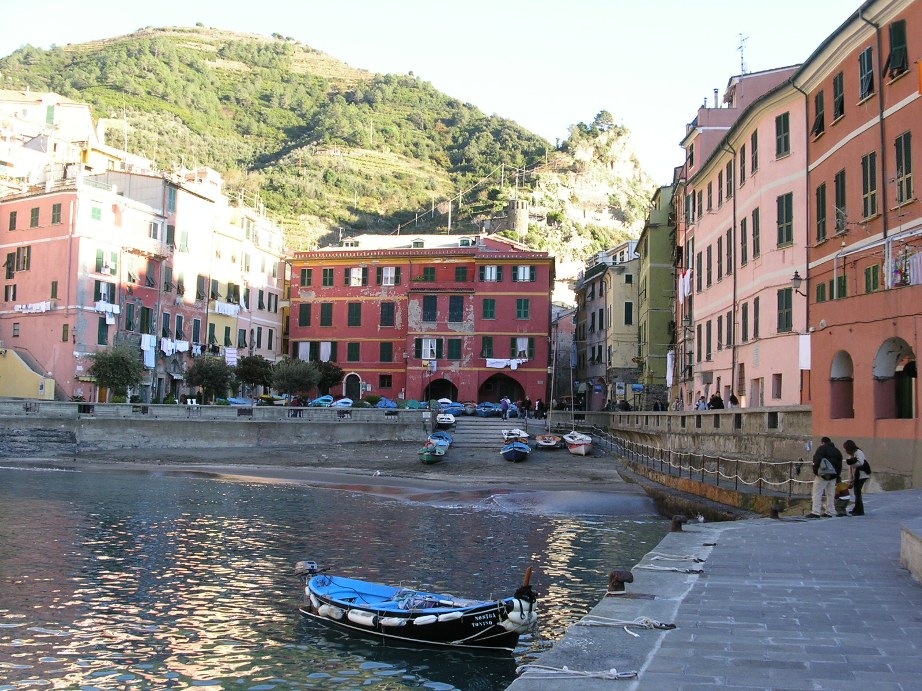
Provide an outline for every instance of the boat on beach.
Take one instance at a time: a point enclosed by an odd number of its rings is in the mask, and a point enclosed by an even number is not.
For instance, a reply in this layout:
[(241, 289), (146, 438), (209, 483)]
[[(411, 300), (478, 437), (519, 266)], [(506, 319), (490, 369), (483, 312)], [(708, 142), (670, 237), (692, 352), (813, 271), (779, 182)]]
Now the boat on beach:
[(343, 629), (416, 644), (479, 649), (514, 650), (519, 636), (533, 629), (537, 620), (537, 598), (530, 584), (531, 568), (527, 569), (523, 584), (511, 596), (496, 600), (481, 600), (456, 597), (452, 595), (428, 592), (341, 576), (329, 575), (319, 570), (315, 561), (301, 561), (294, 568), (304, 586), (304, 601), (299, 610), (306, 616), (324, 621)]
[(500, 453), (505, 460), (512, 462), (520, 462), (526, 460), (531, 452), (531, 448), (526, 442), (517, 440), (511, 440), (502, 446)]
[(586, 456), (590, 454), (592, 450), (592, 436), (574, 430), (569, 433), (562, 436), (562, 439), (565, 443), (569, 452), (575, 455)]
[(433, 464), (445, 460), (448, 448), (448, 444), (441, 444), (430, 441), (418, 450), (418, 455), (421, 462), (425, 464)]
[(439, 413), (436, 417), (436, 426), (440, 429), (446, 429), (450, 428), (454, 426), (456, 422), (454, 415), (449, 413)]
[(540, 434), (535, 437), (536, 448), (545, 450), (562, 449), (565, 445), (561, 436), (556, 434), (548, 433)]
[(515, 440), (524, 441), (528, 440), (529, 434), (523, 430), (516, 428), (510, 429), (502, 429), (502, 433), (504, 441), (511, 441)]

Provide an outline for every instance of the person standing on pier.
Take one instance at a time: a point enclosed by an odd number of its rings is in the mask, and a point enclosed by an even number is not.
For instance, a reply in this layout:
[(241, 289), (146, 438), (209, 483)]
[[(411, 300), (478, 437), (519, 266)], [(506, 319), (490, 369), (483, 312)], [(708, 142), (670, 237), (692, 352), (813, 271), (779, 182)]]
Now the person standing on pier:
[[(814, 478), (812, 492), (812, 512), (806, 516), (809, 518), (833, 517), (835, 513), (835, 487), (841, 476), (843, 456), (841, 452), (828, 437), (821, 437), (821, 443), (813, 456), (813, 466)], [(830, 463), (833, 469), (826, 473), (822, 467), (824, 459)], [(823, 501), (825, 497), (825, 513), (823, 509)]]
[(848, 515), (857, 516), (864, 516), (862, 493), (862, 487), (870, 476), (870, 466), (864, 453), (852, 440), (847, 440), (842, 446), (848, 455), (847, 462), (850, 473), (850, 483), (854, 496), (854, 506)]

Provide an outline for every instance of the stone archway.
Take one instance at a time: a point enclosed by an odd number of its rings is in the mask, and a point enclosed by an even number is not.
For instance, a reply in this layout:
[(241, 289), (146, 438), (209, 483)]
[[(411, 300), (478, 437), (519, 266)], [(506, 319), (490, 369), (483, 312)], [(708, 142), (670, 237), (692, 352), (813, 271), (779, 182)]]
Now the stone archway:
[(512, 402), (524, 399), (525, 391), (521, 384), (513, 378), (505, 374), (499, 373), (491, 376), (482, 383), (478, 390), (478, 398), (477, 402), (488, 402), (497, 403), (503, 396), (507, 396)]
[(360, 376), (354, 372), (349, 374), (344, 378), (343, 387), (344, 395), (355, 402), (361, 399), (362, 393), (362, 382)]
[(425, 388), (424, 393), (424, 401), (437, 400), (443, 398), (447, 398), (453, 401), (457, 401), (458, 391), (457, 386), (450, 381), (444, 378), (438, 378), (429, 382)]
[(854, 418), (854, 368), (852, 359), (848, 351), (838, 351), (833, 357), (831, 365), (830, 378), (830, 419)]
[(916, 356), (907, 342), (898, 337), (893, 337), (883, 342), (878, 350), (874, 360), (873, 371), (873, 389), (874, 415), (876, 419), (908, 419), (917, 417), (918, 401), (916, 386), (917, 380)]

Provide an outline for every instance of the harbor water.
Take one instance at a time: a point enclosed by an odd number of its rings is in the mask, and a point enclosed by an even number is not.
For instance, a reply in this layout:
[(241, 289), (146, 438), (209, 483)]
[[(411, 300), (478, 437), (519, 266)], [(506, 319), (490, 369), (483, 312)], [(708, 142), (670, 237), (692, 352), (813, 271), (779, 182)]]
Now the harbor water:
[[(84, 472), (0, 468), (0, 691), (40, 688), (115, 689), (503, 689), (515, 678), (517, 665), (533, 660), (601, 599), (611, 568), (629, 568), (658, 543), (669, 528), (647, 500), (633, 495), (455, 493), (414, 501), (356, 490), (314, 488), (296, 484), (232, 480), (201, 475), (131, 471)], [(313, 559), (329, 572), (475, 598), (502, 597), (514, 591), (531, 565), (541, 619), (536, 633), (522, 637), (515, 654), (411, 649), (350, 635), (299, 615), (301, 588), (292, 570), (296, 560)]]

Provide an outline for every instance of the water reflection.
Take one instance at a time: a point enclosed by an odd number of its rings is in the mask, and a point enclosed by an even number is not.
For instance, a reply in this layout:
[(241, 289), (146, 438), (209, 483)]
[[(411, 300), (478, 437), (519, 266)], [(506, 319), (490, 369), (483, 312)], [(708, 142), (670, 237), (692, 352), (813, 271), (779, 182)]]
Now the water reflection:
[[(103, 473), (44, 473), (0, 469), (0, 691), (39, 686), (96, 689), (233, 688), (377, 688), (501, 689), (514, 678), (516, 662), (535, 657), (602, 596), (610, 568), (631, 566), (663, 537), (665, 523), (651, 516), (599, 517), (533, 514), (477, 496), (439, 506), (350, 492), (200, 478)], [(292, 571), (295, 560), (311, 557), (333, 572), (486, 599), (507, 594), (520, 582), (526, 567), (532, 564), (542, 615), (538, 632), (522, 638), (516, 656), (407, 649), (358, 638), (303, 619), (297, 612), (299, 592)]]

